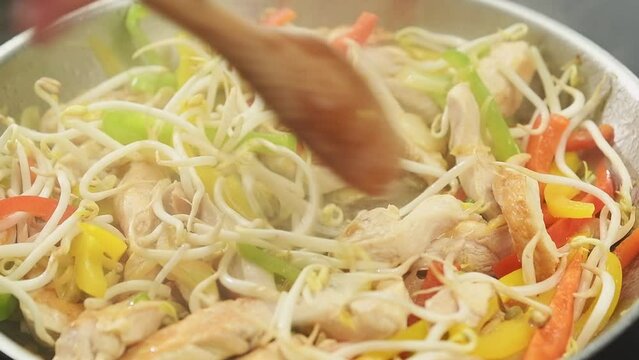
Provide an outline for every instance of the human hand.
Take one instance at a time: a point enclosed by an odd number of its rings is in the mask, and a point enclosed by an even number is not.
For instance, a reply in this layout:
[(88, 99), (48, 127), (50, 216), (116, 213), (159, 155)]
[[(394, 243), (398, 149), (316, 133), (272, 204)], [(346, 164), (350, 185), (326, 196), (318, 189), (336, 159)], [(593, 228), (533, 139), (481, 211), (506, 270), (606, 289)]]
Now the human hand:
[(14, 19), (14, 26), (21, 30), (33, 27), (36, 29), (35, 36), (37, 40), (43, 40), (50, 36), (51, 31), (46, 29), (59, 18), (70, 12), (91, 2), (93, 0), (14, 0), (12, 8), (12, 19)]

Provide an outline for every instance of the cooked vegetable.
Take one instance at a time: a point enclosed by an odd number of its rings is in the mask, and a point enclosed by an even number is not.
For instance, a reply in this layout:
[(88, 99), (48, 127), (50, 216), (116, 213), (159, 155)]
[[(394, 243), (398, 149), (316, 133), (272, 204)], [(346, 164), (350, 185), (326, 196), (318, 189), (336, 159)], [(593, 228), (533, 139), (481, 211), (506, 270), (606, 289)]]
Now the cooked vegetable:
[(487, 137), (487, 141), (490, 145), (493, 154), (498, 161), (505, 161), (514, 155), (521, 153), (511, 134), (506, 121), (501, 112), (494, 98), (490, 93), (473, 67), (468, 57), (464, 54), (458, 51), (448, 50), (442, 56), (449, 64), (457, 69), (461, 81), (468, 82), (477, 102), (480, 107), (482, 124), (486, 130), (483, 135)]
[[(552, 75), (538, 50), (523, 39), (528, 28), (521, 23), (472, 40), (411, 26), (394, 32), (378, 27), (378, 16), (365, 12), (349, 27), (308, 29), (292, 23), (297, 14), (289, 8), (274, 9), (260, 18), (265, 31), (295, 33), (324, 40), (357, 69), (381, 103), (402, 143), (401, 172), (390, 190), (374, 198), (358, 191), (333, 174), (291, 130), (282, 125), (267, 103), (225, 58), (181, 30), (160, 40), (172, 27), (151, 34), (146, 31), (157, 24), (144, 7), (135, 4), (123, 17), (125, 51), (133, 42), (137, 64), (81, 94), (73, 94), (74, 85), (43, 77), (33, 85), (41, 104), (25, 109), (16, 121), (0, 110), (0, 126), (6, 127), (0, 138), (0, 320), (22, 320), (25, 329), (56, 358), (101, 359), (185, 356), (254, 359), (271, 358), (389, 360), (411, 358), (545, 359), (568, 355), (587, 344), (608, 322), (619, 301), (623, 268), (639, 256), (639, 234), (634, 229), (633, 182), (612, 143), (613, 128), (587, 120), (572, 135), (565, 132), (570, 121), (589, 118), (603, 92), (597, 90), (588, 101), (575, 86), (576, 65)], [(92, 48), (108, 72), (118, 69), (107, 46), (92, 39)], [(330, 91), (332, 78), (309, 73)], [(536, 111), (532, 125), (517, 122), (531, 118), (532, 108), (519, 106), (525, 99)], [(361, 144), (372, 143), (364, 133), (348, 134)], [(531, 78), (539, 77), (543, 93), (531, 87)], [(536, 130), (549, 114), (549, 127), (538, 135)], [(576, 175), (566, 176), (557, 168), (566, 165)]]
[[(562, 135), (568, 126), (570, 120), (558, 115), (552, 115), (547, 128), (541, 135), (531, 135), (528, 142), (527, 151), (531, 156), (527, 164), (528, 168), (534, 171), (545, 173), (550, 172), (556, 150), (559, 144)], [(541, 122), (541, 118), (537, 118), (535, 122), (535, 128), (539, 127)]]
[(297, 16), (296, 12), (291, 9), (287, 7), (285, 7), (275, 10), (268, 14), (263, 21), (264, 25), (275, 26), (283, 26), (295, 20)]
[(241, 256), (269, 272), (281, 276), (290, 284), (294, 283), (300, 273), (300, 269), (289, 262), (264, 250), (249, 244), (244, 243), (236, 245)]
[[(58, 201), (54, 199), (45, 198), (37, 196), (23, 195), (0, 199), (0, 219), (17, 212), (25, 212), (47, 221), (53, 214), (58, 205)], [(63, 221), (71, 215), (76, 210), (69, 205), (59, 221)]]
[(107, 280), (104, 274), (104, 257), (106, 256), (111, 260), (117, 262), (125, 252), (127, 248), (126, 243), (121, 239), (107, 231), (95, 225), (88, 223), (80, 223), (81, 233), (73, 240), (70, 253), (75, 258), (74, 267), (74, 271), (75, 281), (79, 289), (92, 296), (97, 297), (103, 296), (107, 288)]
[(364, 44), (372, 34), (376, 27), (378, 22), (378, 16), (368, 12), (363, 12), (358, 18), (351, 28), (347, 32), (333, 40), (332, 45), (341, 52), (346, 52), (347, 48), (347, 40), (352, 40), (360, 44)]
[(621, 242), (614, 250), (615, 255), (618, 257), (622, 268), (626, 268), (639, 254), (639, 229), (632, 232), (628, 237), (621, 241)]
[(586, 253), (582, 250), (577, 250), (574, 255), (560, 281), (550, 304), (552, 310), (552, 314), (546, 324), (536, 330), (529, 344), (524, 357), (525, 360), (538, 360), (559, 359), (565, 352), (572, 333), (573, 323), (574, 295), (578, 288), (582, 272), (582, 264), (586, 258)]
[(15, 297), (10, 294), (0, 294), (0, 322), (6, 320), (12, 316), (15, 311), (17, 307), (18, 303)]
[[(584, 129), (580, 129), (573, 132), (569, 137), (566, 144), (566, 151), (582, 151), (589, 150), (597, 148), (596, 144), (594, 140), (588, 131)], [(605, 140), (610, 143), (614, 143), (614, 128), (607, 124), (602, 124), (598, 127)]]

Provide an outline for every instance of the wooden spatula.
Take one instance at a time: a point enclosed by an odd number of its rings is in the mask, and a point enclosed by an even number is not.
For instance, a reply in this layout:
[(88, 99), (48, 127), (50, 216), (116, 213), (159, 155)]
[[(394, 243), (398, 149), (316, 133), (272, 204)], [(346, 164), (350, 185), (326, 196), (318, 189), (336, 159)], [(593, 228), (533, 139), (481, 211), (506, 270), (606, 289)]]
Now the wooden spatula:
[(401, 148), (400, 141), (385, 118), (383, 111), (363, 79), (344, 58), (320, 39), (304, 36), (288, 34), (254, 25), (232, 14), (209, 0), (145, 0), (148, 5), (175, 21), (211, 45), (235, 67), (276, 113), (281, 121), (295, 132), (322, 160), (347, 182), (371, 194), (381, 194), (397, 174)]

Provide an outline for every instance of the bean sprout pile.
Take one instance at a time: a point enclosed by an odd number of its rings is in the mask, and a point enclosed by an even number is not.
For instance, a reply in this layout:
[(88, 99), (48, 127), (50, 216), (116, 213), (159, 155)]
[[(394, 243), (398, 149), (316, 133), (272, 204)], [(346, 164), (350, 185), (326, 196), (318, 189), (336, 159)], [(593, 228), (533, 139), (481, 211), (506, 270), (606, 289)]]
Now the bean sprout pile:
[[(0, 136), (0, 318), (14, 333), (27, 332), (55, 358), (136, 358), (166, 353), (167, 357), (272, 359), (388, 359), (509, 358), (558, 358), (581, 350), (606, 326), (620, 298), (622, 265), (613, 250), (632, 230), (635, 220), (632, 180), (605, 126), (593, 121), (611, 86), (606, 75), (590, 95), (580, 90), (580, 65), (577, 60), (564, 66), (559, 75), (553, 75), (537, 47), (526, 42), (527, 26), (519, 23), (473, 40), (411, 26), (394, 32), (376, 26), (377, 16), (365, 12), (352, 27), (309, 29), (294, 24), (291, 9), (270, 9), (264, 23), (278, 31), (322, 38), (342, 52), (368, 82), (405, 145), (401, 177), (389, 194), (371, 197), (345, 184), (287, 129), (229, 63), (189, 34), (149, 42), (140, 24), (147, 15), (143, 7), (133, 5), (125, 24), (138, 48), (133, 57), (139, 65), (123, 70), (68, 102), (63, 102), (64, 84), (46, 76), (35, 82), (34, 91), (47, 107), (33, 122), (0, 115), (6, 129)], [(546, 338), (554, 330), (564, 341)]]

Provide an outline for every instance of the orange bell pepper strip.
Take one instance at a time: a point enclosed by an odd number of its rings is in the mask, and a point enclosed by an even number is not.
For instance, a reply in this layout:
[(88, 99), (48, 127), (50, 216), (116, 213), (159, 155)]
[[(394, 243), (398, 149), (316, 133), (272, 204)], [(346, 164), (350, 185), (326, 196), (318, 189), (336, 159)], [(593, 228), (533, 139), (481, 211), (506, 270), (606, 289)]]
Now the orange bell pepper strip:
[[(585, 129), (580, 129), (573, 132), (569, 137), (566, 146), (566, 151), (580, 151), (589, 150), (597, 148), (596, 144), (590, 133)], [(605, 140), (609, 143), (613, 143), (615, 134), (613, 127), (607, 124), (601, 124), (599, 128)]]
[(626, 268), (639, 254), (639, 229), (636, 229), (617, 246), (614, 250), (614, 252), (619, 259), (621, 264), (622, 268)]
[(524, 360), (551, 360), (561, 358), (565, 352), (572, 332), (573, 322), (574, 294), (578, 289), (582, 272), (582, 264), (586, 258), (586, 251), (582, 250), (578, 250), (570, 262), (558, 285), (550, 304), (552, 310), (552, 314), (546, 324), (542, 327), (536, 330), (532, 338), (524, 356)]
[(346, 40), (353, 40), (360, 44), (364, 44), (372, 34), (376, 27), (379, 19), (378, 16), (369, 12), (363, 12), (356, 21), (349, 31), (333, 40), (332, 46), (342, 53), (346, 53), (347, 47)]

